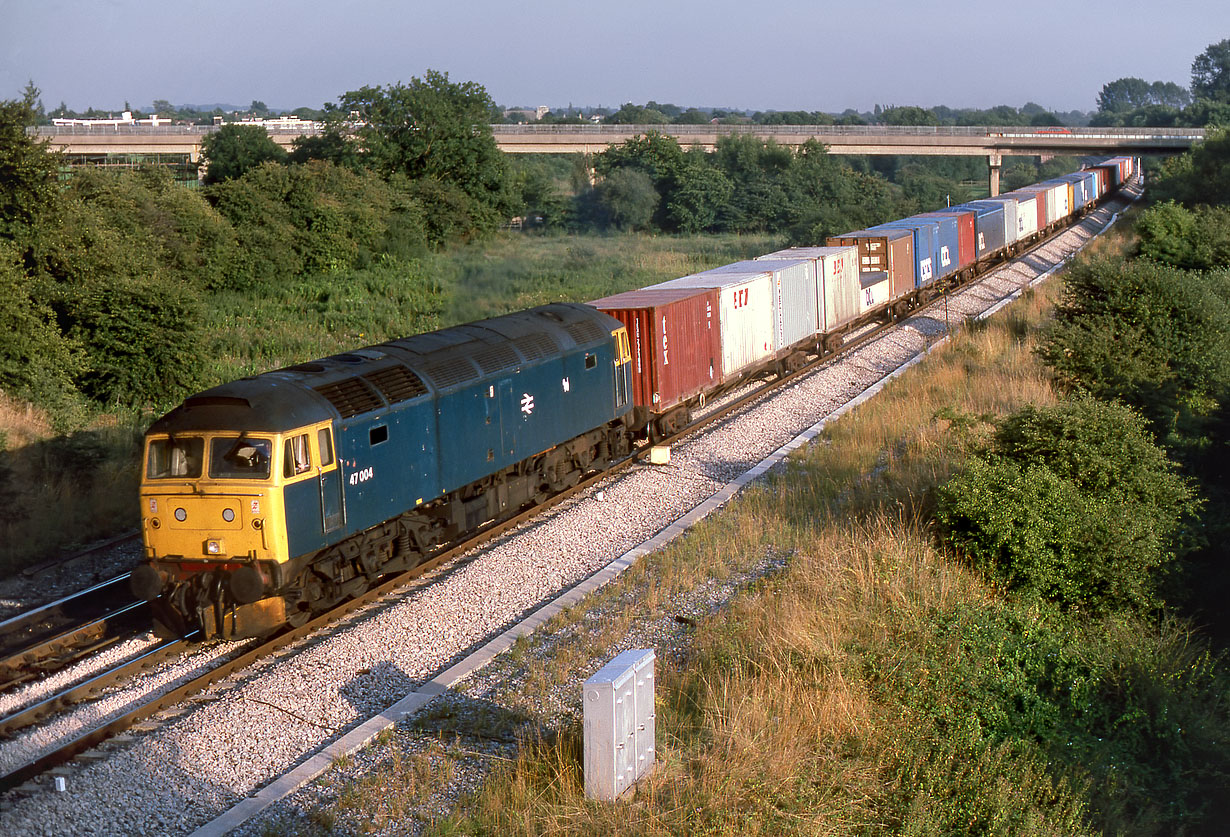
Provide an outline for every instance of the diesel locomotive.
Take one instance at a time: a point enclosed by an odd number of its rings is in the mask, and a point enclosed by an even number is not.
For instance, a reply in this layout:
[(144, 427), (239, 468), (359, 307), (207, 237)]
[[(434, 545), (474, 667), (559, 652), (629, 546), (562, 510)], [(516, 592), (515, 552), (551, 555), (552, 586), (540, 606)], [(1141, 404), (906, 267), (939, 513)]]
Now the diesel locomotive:
[(380, 575), (411, 568), (434, 548), (577, 483), (585, 472), (628, 455), (630, 440), (623, 418), (631, 411), (627, 332), (617, 321), (585, 305), (561, 303), (373, 346), (224, 384), (189, 398), (148, 428), (141, 494), (143, 534), (147, 560), (131, 575), (134, 592), (153, 603), (158, 621), (174, 633), (227, 637), (259, 635), (307, 620), (313, 614), (363, 590)]

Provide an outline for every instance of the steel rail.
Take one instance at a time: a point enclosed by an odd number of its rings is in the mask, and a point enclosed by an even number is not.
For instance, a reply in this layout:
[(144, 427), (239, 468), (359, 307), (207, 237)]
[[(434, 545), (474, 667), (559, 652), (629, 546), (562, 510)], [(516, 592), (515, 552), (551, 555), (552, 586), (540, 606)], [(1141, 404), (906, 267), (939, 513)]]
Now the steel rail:
[(133, 610), (136, 605), (127, 587), (128, 572), (62, 598), (19, 614), (0, 623), (0, 690), (53, 671), (92, 651), (134, 634), (127, 625), (138, 618)]

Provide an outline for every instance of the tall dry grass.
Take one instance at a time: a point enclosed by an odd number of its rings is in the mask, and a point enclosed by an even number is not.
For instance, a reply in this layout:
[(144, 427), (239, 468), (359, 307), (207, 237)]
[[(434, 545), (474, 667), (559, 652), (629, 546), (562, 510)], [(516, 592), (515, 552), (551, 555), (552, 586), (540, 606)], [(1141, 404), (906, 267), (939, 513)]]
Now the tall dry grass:
[(11, 573), (54, 556), (61, 551), (136, 527), (138, 516), (136, 498), (139, 475), (139, 419), (134, 416), (103, 416), (90, 427), (65, 436), (55, 434), (49, 416), (31, 407), (0, 396), (0, 573)]

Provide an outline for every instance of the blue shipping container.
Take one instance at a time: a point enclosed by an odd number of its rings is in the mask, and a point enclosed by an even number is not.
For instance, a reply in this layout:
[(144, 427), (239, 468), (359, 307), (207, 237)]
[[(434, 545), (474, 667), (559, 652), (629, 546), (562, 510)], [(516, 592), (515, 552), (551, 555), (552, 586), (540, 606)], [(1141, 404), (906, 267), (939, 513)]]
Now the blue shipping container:
[(941, 279), (958, 271), (961, 267), (959, 256), (960, 250), (959, 221), (955, 215), (927, 214), (903, 219), (907, 221), (932, 222), (938, 223), (938, 248), (936, 252), (936, 279)]
[(915, 288), (922, 288), (932, 283), (937, 277), (936, 257), (939, 250), (939, 224), (935, 221), (902, 219), (872, 227), (871, 230), (907, 230), (913, 233), (915, 265)]

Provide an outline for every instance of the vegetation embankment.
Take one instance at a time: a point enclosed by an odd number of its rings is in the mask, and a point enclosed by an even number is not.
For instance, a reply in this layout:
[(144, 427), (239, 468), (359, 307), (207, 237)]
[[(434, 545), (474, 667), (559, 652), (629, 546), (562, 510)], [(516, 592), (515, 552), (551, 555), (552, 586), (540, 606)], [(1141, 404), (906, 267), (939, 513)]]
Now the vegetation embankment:
[[(1224, 405), (1230, 340), (1227, 267), (1189, 272), (1139, 255), (1135, 236), (1100, 244), (1053, 286), (1028, 296), (988, 323), (970, 328), (828, 432), (773, 479), (638, 568), (595, 602), (597, 629), (575, 632), (560, 619), (529, 654), (528, 686), (506, 697), (510, 717), (531, 718), (518, 756), (451, 815), (437, 820), (388, 787), (407, 786), (411, 798), (427, 793), (411, 772), (450, 773), (450, 736), (428, 756), (385, 765), (381, 788), (357, 782), (315, 820), (360, 832), (415, 816), (433, 833), (844, 834), (848, 833), (1217, 834), (1227, 816), (1230, 719), (1222, 608), (1225, 573), (1217, 551), (1229, 516), (1224, 497)], [(789, 555), (787, 566), (699, 625), (685, 662), (660, 653), (657, 715), (659, 767), (627, 801), (609, 806), (583, 799), (579, 707), (559, 720), (538, 717), (536, 693), (562, 689), (622, 636), (630, 622), (668, 618), (676, 593), (756, 565), (766, 554)], [(1173, 207), (1144, 212), (1143, 229)]]

